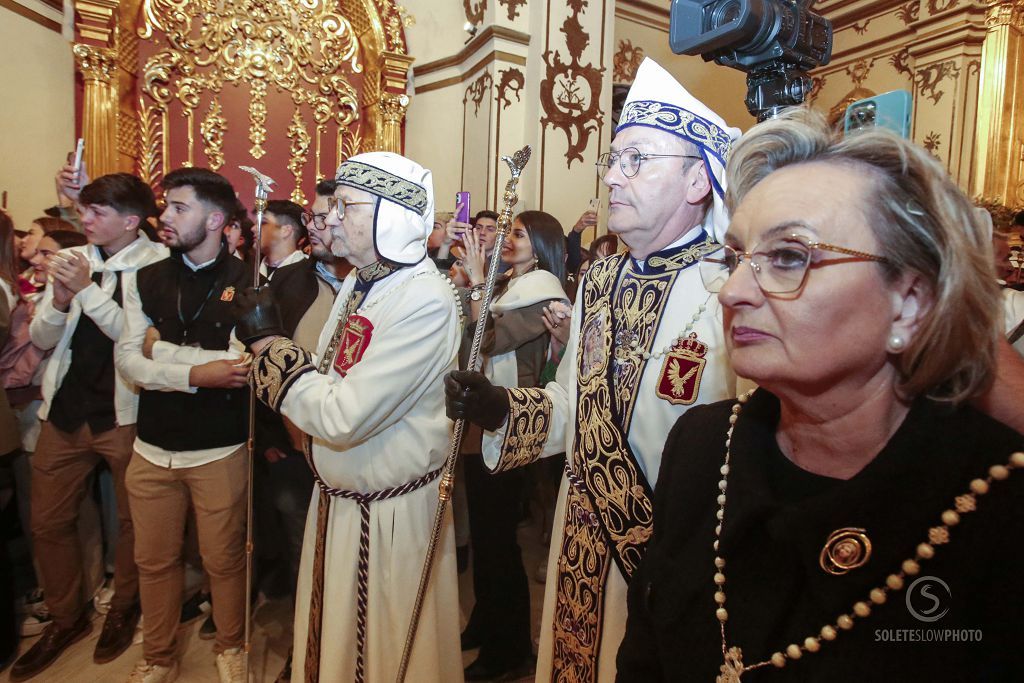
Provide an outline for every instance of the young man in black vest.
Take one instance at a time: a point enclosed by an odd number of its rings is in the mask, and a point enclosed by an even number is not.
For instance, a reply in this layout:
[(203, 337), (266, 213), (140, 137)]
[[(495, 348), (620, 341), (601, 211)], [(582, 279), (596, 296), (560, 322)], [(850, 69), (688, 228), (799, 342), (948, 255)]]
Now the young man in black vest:
[(168, 173), (163, 182), (167, 206), (161, 217), (161, 239), (171, 250), (171, 257), (140, 271), (125, 282), (125, 327), (116, 351), (117, 367), (141, 388), (137, 437), (126, 477), (136, 533), (135, 553), (139, 569), (144, 626), (144, 655), (128, 681), (142, 683), (168, 683), (178, 676), (175, 642), (183, 587), (182, 550), (187, 511), (190, 500), (195, 512), (201, 557), (210, 581), (217, 630), (216, 661), (221, 682), (243, 682), (243, 646), (245, 599), (246, 450), (248, 395), (245, 385), (248, 370), (239, 351), (232, 350), (230, 335), (235, 323), (234, 295), (251, 285), (251, 270), (229, 254), (222, 238), (223, 228), (236, 206), (234, 190), (225, 178), (204, 168), (184, 168)]
[(88, 491), (87, 480), (101, 459), (108, 463), (113, 476), (119, 521), (115, 566), (115, 593), (93, 656), (97, 664), (112, 661), (130, 646), (139, 617), (137, 570), (133, 555), (133, 530), (124, 476), (132, 454), (138, 399), (133, 387), (114, 367), (114, 344), (122, 332), (124, 317), (122, 306), (123, 277), (166, 256), (166, 248), (139, 234), (140, 228), (157, 210), (152, 190), (139, 177), (123, 173), (104, 175), (81, 189), (70, 166), (59, 176), (62, 192), (77, 204), (81, 223), (90, 244), (60, 252), (50, 263), (51, 281), (35, 313), (29, 332), (36, 347), (54, 350), (43, 376), (40, 436), (32, 461), (32, 524), (34, 547), (46, 598), (53, 620), (41, 637), (15, 664), (10, 680), (25, 681), (47, 668), (71, 644), (91, 631), (87, 597), (83, 593), (83, 563), (77, 534), (78, 510)]

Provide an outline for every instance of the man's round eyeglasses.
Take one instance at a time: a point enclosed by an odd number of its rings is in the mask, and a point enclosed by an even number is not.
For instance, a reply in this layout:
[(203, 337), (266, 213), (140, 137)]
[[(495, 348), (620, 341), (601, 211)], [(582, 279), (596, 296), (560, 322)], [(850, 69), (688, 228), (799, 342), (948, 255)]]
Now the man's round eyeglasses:
[[(826, 243), (812, 241), (800, 235), (789, 235), (783, 237), (773, 238), (748, 252), (739, 251), (727, 246), (702, 257), (699, 263), (699, 271), (705, 288), (711, 293), (718, 293), (743, 261), (747, 261), (758, 285), (765, 294), (784, 294), (798, 291), (804, 286), (810, 268), (859, 261), (890, 263), (885, 257)], [(815, 251), (826, 251), (845, 255), (849, 257), (815, 261), (814, 256)]]
[(347, 209), (347, 207), (355, 205), (371, 205), (375, 203), (374, 201), (350, 201), (335, 197), (327, 197), (328, 215), (334, 210), (337, 214), (339, 219), (344, 219)]
[(625, 177), (630, 178), (635, 177), (639, 172), (642, 162), (649, 159), (670, 158), (685, 158), (700, 159), (700, 155), (679, 155), (642, 153), (636, 148), (631, 147), (618, 151), (606, 152), (599, 156), (595, 165), (598, 176), (603, 178), (612, 166), (617, 164)]

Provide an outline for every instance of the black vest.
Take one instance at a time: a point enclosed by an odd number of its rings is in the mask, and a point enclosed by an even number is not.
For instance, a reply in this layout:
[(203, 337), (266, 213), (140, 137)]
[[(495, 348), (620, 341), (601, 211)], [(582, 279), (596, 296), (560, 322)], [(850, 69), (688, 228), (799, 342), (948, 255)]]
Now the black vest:
[[(137, 285), (144, 313), (160, 333), (161, 340), (184, 346), (192, 345), (211, 350), (226, 350), (237, 316), (233, 299), (252, 284), (252, 273), (243, 262), (229, 255), (224, 246), (213, 264), (194, 272), (185, 264), (180, 253), (173, 252), (171, 257), (138, 270)], [(248, 428), (248, 389), (213, 389), (199, 388), (196, 393), (141, 390), (137, 425), (139, 438), (145, 442), (171, 451), (192, 451), (238, 444), (246, 441)]]
[[(114, 428), (116, 424), (115, 388), (116, 376), (114, 361), (114, 340), (108, 337), (88, 315), (82, 311), (70, 342), (71, 363), (58, 389), (53, 397), (48, 415), (49, 421), (58, 429), (67, 433), (75, 432), (82, 424), (88, 422), (92, 434), (99, 434)], [(121, 271), (115, 271), (116, 280), (112, 299), (119, 307), (122, 303), (121, 282)], [(96, 284), (101, 284), (102, 272), (93, 272), (92, 279)]]

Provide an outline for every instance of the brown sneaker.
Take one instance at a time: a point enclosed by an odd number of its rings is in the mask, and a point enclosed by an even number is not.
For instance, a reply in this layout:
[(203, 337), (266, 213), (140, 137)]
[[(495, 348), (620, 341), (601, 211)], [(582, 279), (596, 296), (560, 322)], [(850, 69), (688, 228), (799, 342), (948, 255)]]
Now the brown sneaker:
[(50, 624), (36, 643), (23, 655), (16, 661), (10, 672), (10, 681), (17, 683), (32, 678), (47, 668), (72, 644), (86, 637), (92, 631), (92, 625), (87, 612), (81, 615), (74, 625), (68, 628), (63, 628), (54, 622)]
[(141, 612), (140, 604), (136, 603), (126, 609), (112, 610), (107, 614), (102, 631), (95, 648), (93, 657), (94, 663), (103, 664), (112, 661), (121, 655), (132, 643)]

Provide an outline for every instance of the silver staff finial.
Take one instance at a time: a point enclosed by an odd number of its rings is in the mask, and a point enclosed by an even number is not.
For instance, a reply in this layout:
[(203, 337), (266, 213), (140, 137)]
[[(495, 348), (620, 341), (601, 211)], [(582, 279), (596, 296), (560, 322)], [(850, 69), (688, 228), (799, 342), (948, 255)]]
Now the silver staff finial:
[(252, 175), (263, 192), (269, 194), (273, 187), (276, 183), (272, 178), (249, 166), (239, 166), (239, 169)]

